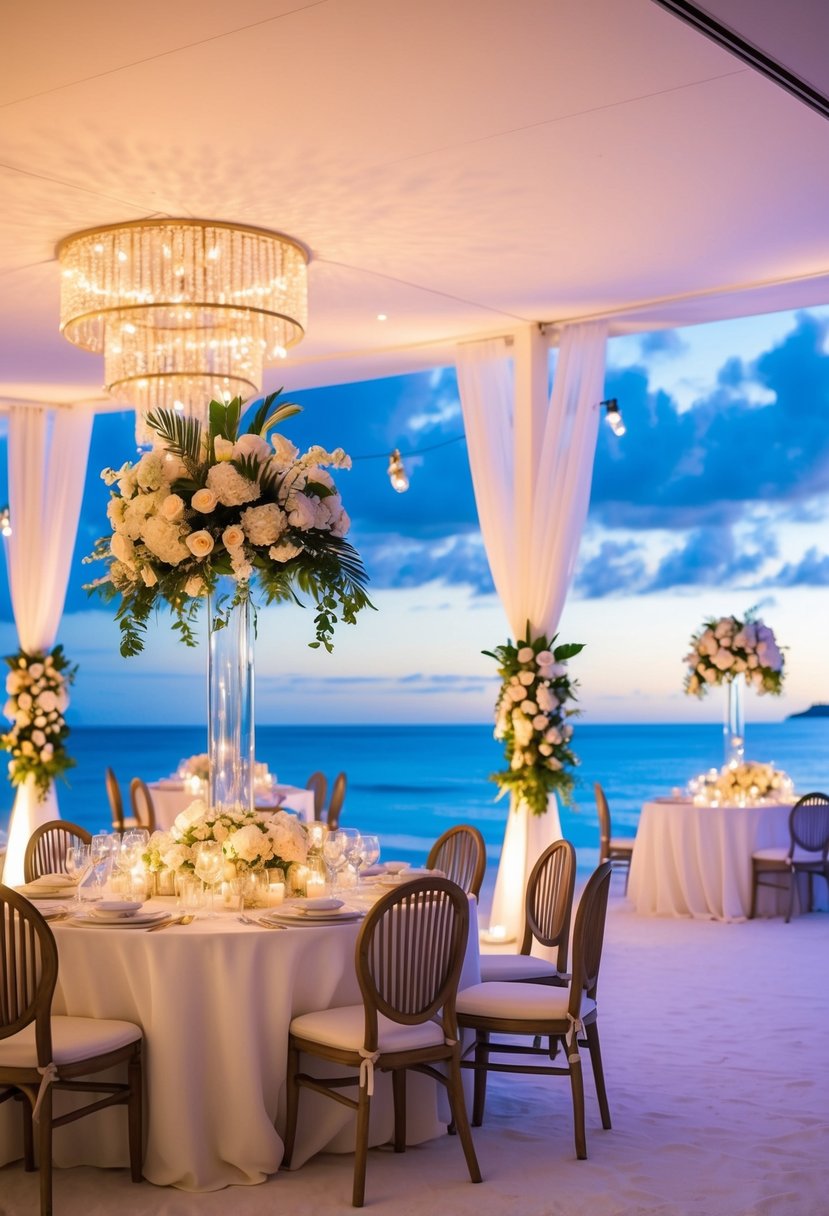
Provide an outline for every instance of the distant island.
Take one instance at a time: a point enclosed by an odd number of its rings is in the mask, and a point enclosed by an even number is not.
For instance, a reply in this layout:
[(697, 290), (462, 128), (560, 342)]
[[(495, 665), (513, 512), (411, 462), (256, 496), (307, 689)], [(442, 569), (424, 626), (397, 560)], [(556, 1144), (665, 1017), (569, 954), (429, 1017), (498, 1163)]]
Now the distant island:
[(788, 720), (804, 718), (829, 718), (829, 704), (823, 703), (818, 703), (810, 706), (807, 710), (797, 713), (788, 715)]

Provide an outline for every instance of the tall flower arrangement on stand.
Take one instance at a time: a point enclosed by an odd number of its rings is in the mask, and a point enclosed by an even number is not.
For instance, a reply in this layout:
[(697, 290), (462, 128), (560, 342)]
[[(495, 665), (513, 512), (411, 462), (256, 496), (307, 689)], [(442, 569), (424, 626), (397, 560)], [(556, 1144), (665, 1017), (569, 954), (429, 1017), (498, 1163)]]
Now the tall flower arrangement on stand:
[(688, 667), (683, 688), (686, 694), (703, 698), (710, 687), (726, 683), (738, 675), (744, 675), (747, 686), (760, 694), (781, 695), (784, 677), (784, 658), (772, 630), (749, 609), (743, 620), (733, 616), (708, 619), (691, 638), (691, 648), (684, 660)]
[(163, 409), (147, 416), (147, 424), (159, 437), (159, 446), (135, 463), (101, 473), (112, 491), (107, 514), (113, 531), (99, 541), (89, 560), (106, 560), (108, 572), (89, 586), (108, 600), (120, 600), (116, 615), (121, 631), (121, 654), (128, 656), (140, 653), (148, 619), (155, 608), (165, 605), (174, 613), (174, 627), (187, 645), (195, 645), (194, 623), (199, 605), (224, 574), (235, 580), (235, 596), (220, 613), (249, 598), (255, 580), (266, 603), (310, 597), (316, 605), (314, 645), (332, 649), (332, 637), (337, 619), (352, 623), (361, 609), (371, 605), (365, 590), (366, 575), (357, 552), (345, 538), (350, 521), (328, 468), (350, 468), (350, 458), (339, 448), (331, 452), (314, 445), (303, 454), (273, 427), (300, 409), (289, 402), (273, 407), (278, 394), (271, 394), (243, 421), (240, 400), (210, 403), (207, 431), (197, 421)]
[(549, 639), (542, 634), (533, 639), (528, 621), (525, 639), (513, 643), (511, 639), (493, 651), (482, 652), (496, 660), (502, 683), (496, 705), (495, 738), (504, 741), (507, 768), (491, 776), (502, 792), (515, 794), (517, 803), (525, 802), (534, 815), (546, 813), (549, 793), (556, 792), (566, 804), (571, 801), (575, 781), (572, 770), (579, 762), (571, 746), (573, 727), (570, 720), (580, 712), (568, 704), (575, 700), (576, 683), (568, 675), (567, 662), (584, 648), (582, 644), (555, 644), (556, 637)]
[(49, 652), (28, 652), (21, 650), (5, 659), (10, 671), (6, 679), (6, 690), (9, 695), (3, 712), (13, 725), (0, 739), (0, 746), (11, 753), (9, 776), (13, 785), (20, 785), (32, 776), (41, 801), (45, 797), (52, 782), (76, 764), (64, 746), (70, 731), (63, 716), (69, 703), (68, 688), (74, 680), (77, 668), (71, 666), (60, 645)]

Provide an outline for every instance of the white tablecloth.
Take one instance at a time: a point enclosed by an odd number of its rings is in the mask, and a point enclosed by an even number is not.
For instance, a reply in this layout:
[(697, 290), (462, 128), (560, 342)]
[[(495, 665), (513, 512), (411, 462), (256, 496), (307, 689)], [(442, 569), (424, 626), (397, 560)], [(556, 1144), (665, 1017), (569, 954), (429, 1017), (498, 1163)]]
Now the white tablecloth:
[(790, 805), (730, 806), (699, 806), (688, 800), (664, 799), (646, 803), (641, 810), (627, 892), (637, 911), (644, 914), (687, 916), (732, 920), (747, 918), (751, 905), (752, 872), (751, 855), (758, 848), (788, 846)]
[[(166, 830), (170, 828), (176, 816), (192, 802), (195, 796), (188, 790), (183, 782), (177, 782), (170, 779), (149, 784), (156, 816), (157, 828)], [(314, 817), (314, 791), (288, 785), (275, 785), (272, 789), (272, 796), (264, 795), (258, 805), (268, 805), (273, 799), (273, 794), (278, 796), (283, 800), (278, 804), (287, 809), (294, 810), (306, 821), (312, 821)]]
[[(146, 1124), (144, 1173), (149, 1182), (197, 1191), (260, 1182), (280, 1166), (284, 1147), (273, 1121), (283, 1131), (288, 1030), (293, 1015), (361, 1001), (354, 968), (354, 947), (360, 923), (272, 930), (245, 926), (225, 911), (216, 920), (202, 920), (156, 932), (54, 925), (61, 963), (54, 1012), (132, 1020), (143, 1027), (145, 1036)], [(128, 1162), (125, 1110), (98, 1113), (55, 1131), (54, 1155), (57, 1165), (125, 1166)], [(354, 1152), (354, 1116), (345, 1107), (307, 1091), (302, 1094), (294, 1167), (321, 1150)], [(407, 1137), (415, 1144), (443, 1133), (447, 1116), (434, 1081), (412, 1073), (408, 1083)], [(370, 1142), (381, 1143), (391, 1136), (393, 1121), (390, 1075), (377, 1073)], [(0, 1107), (0, 1165), (22, 1156), (19, 1111), (10, 1102)], [(476, 927), (472, 910), (468, 950), (462, 980), (464, 986), (477, 982), (480, 975)], [(72, 1098), (57, 1093), (56, 1110)], [(171, 900), (160, 900), (153, 905), (171, 907)]]

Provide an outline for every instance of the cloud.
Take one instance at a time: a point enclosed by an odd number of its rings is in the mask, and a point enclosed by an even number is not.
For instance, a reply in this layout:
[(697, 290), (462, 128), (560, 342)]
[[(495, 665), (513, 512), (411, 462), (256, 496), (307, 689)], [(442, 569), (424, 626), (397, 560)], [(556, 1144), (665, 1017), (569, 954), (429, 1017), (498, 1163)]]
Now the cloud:
[(736, 544), (733, 531), (728, 528), (705, 528), (693, 532), (681, 546), (673, 550), (660, 561), (655, 573), (644, 590), (659, 591), (677, 587), (724, 585), (733, 582), (756, 578), (767, 556), (760, 549), (741, 547)]
[(810, 547), (799, 561), (785, 563), (773, 578), (767, 581), (769, 585), (783, 587), (808, 586), (820, 587), (829, 586), (829, 555), (820, 553), (816, 547)]
[(437, 581), (450, 585), (471, 587), (477, 595), (491, 595), (494, 588), (480, 533), (475, 532), (434, 538), (429, 542), (399, 534), (378, 534), (364, 538), (361, 551), (373, 585), (380, 587), (410, 588)]
[(575, 582), (575, 592), (584, 598), (600, 598), (620, 592), (631, 594), (644, 583), (646, 576), (646, 567), (641, 547), (634, 542), (619, 542), (608, 540), (601, 543), (598, 553), (580, 564)]
[(640, 348), (643, 358), (651, 358), (657, 356), (676, 357), (688, 350), (688, 345), (675, 330), (667, 329), (659, 330), (643, 335), (640, 342)]

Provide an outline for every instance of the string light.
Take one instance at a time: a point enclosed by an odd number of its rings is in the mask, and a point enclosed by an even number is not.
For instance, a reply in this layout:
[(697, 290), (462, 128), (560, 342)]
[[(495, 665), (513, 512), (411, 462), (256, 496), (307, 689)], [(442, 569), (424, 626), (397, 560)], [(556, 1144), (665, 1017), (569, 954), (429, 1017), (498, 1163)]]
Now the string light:
[(466, 435), (462, 433), (448, 439), (414, 450), (402, 452), (397, 448), (393, 449), (391, 453), (385, 452), (368, 453), (352, 456), (352, 462), (383, 459), (388, 461), (387, 470), (393, 488), (399, 493), (405, 492), (409, 487), (409, 478), (404, 463), (404, 459), (410, 459), (452, 444), (465, 441)]
[(7, 505), (0, 510), (0, 534), (4, 538), (9, 538), (12, 534), (12, 529), (10, 519), (10, 510)]
[(402, 493), (408, 490), (409, 486), (409, 481), (401, 455), (398, 449), (394, 449), (390, 455), (387, 471), (393, 489), (398, 493)]

